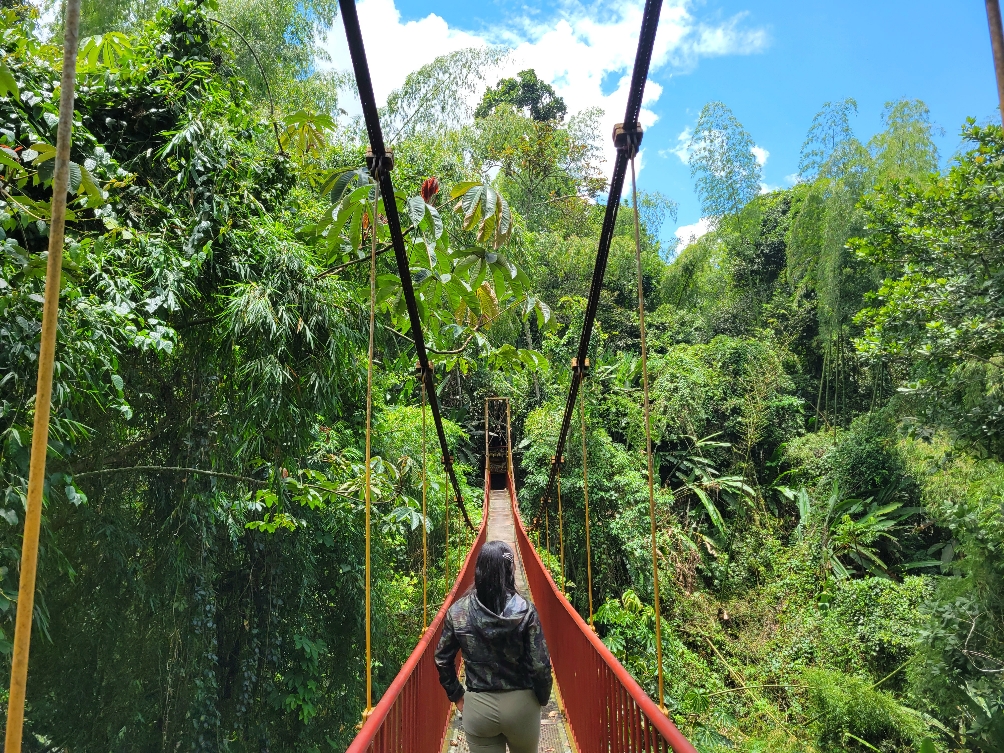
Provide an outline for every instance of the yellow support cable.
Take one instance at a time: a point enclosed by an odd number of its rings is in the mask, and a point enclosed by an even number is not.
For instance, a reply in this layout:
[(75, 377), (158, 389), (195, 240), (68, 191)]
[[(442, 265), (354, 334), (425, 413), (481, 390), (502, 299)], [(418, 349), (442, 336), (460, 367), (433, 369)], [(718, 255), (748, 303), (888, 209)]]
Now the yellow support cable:
[(60, 87), (60, 100), (46, 276), (28, 485), (21, 559), (5, 743), (5, 753), (17, 753), (21, 751), (29, 655), (45, 473), (52, 388), (53, 365), (56, 342), (60, 284), (72, 134), (75, 78), (80, 10), (80, 0), (66, 0), (64, 45)]
[(422, 518), (423, 572), (423, 635), (428, 627), (428, 598), (427, 593), (428, 589), (427, 580), (428, 556), (427, 531), (427, 475), (426, 410), (426, 386), (424, 371), (422, 377)]
[(584, 380), (580, 386), (580, 410), (582, 441), (582, 463), (585, 518), (585, 529), (587, 564), (589, 623), (591, 627), (595, 632), (593, 608), (593, 596), (591, 562), (590, 525), (589, 508), (586, 433), (586, 426), (584, 409)]
[(561, 580), (562, 584), (561, 588), (564, 595), (567, 592), (565, 574), (565, 551), (563, 537), (563, 518), (561, 497), (560, 476), (560, 461), (556, 477), (557, 483), (557, 498), (558, 512), (559, 534)]
[[(445, 519), (444, 523), (445, 537), (445, 581), (446, 595), (447, 597), (451, 589), (450, 572), (450, 554), (449, 539), (450, 531), (449, 527), (450, 487), (449, 478), (447, 474), (445, 486)], [(446, 466), (446, 462), (444, 462), (444, 469)]]
[(664, 703), (663, 658), (662, 654), (660, 592), (658, 565), (657, 531), (656, 526), (654, 484), (654, 467), (652, 443), (646, 337), (644, 307), (644, 297), (640, 242), (640, 224), (636, 181), (635, 160), (633, 154), (630, 163), (631, 167), (636, 255), (638, 300), (645, 427), (650, 517), (652, 567), (653, 571), (654, 601), (659, 707), (664, 713), (668, 713)]
[(372, 647), (371, 624), (371, 449), (372, 427), (372, 407), (375, 331), (376, 285), (376, 246), (379, 193), (379, 182), (374, 185), (374, 209), (371, 225), (372, 237), (370, 263), (369, 335), (366, 410), (364, 489), (365, 511), (365, 622), (366, 678), (366, 706), (363, 717), (364, 721), (372, 711)]

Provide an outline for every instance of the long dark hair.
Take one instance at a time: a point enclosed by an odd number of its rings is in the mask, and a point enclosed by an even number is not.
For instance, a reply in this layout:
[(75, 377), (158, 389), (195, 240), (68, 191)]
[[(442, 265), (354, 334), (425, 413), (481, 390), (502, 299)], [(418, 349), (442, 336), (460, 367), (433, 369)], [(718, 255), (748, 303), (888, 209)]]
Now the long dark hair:
[(515, 592), (514, 555), (512, 548), (506, 542), (494, 540), (484, 544), (477, 557), (475, 572), (475, 589), (478, 600), (487, 608), (499, 616), (503, 611), (509, 596)]

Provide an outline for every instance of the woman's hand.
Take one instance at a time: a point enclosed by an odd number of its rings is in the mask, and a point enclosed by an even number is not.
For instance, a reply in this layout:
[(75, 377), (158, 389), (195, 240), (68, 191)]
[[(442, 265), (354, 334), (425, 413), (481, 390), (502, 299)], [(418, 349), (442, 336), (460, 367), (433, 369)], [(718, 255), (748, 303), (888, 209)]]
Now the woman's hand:
[(461, 697), (461, 698), (457, 700), (456, 704), (457, 710), (461, 712), (463, 711), (464, 703), (464, 697)]

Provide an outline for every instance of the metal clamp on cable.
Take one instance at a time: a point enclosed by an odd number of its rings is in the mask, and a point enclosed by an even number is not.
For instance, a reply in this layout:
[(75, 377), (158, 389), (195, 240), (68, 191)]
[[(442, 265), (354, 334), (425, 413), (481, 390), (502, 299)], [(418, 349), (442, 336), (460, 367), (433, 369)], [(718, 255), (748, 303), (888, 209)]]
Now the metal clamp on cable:
[(448, 469), (452, 467), (453, 463), (453, 459), (452, 454), (448, 456), (441, 456), (441, 463), (443, 464), (444, 468)]
[(571, 367), (574, 374), (582, 381), (588, 376), (588, 372), (590, 365), (589, 357), (585, 359), (584, 365), (580, 365), (577, 358), (573, 358), (571, 362)]
[(556, 456), (552, 456), (551, 461), (552, 466), (557, 464), (559, 468), (564, 465), (565, 461), (565, 457), (563, 455), (559, 460)]
[(366, 164), (369, 171), (372, 176), (376, 177), (381, 173), (388, 173), (393, 170), (394, 164), (393, 149), (387, 149), (384, 155), (380, 156), (374, 155), (371, 147), (367, 147), (366, 156)]
[(422, 366), (421, 362), (416, 362), (414, 373), (419, 380), (428, 384), (429, 378), (434, 375), (434, 364), (430, 361), (427, 367)]
[(637, 153), (643, 138), (643, 130), (639, 123), (627, 129), (624, 123), (619, 123), (614, 126), (613, 133), (613, 139), (616, 150), (627, 150), (629, 158), (633, 158)]

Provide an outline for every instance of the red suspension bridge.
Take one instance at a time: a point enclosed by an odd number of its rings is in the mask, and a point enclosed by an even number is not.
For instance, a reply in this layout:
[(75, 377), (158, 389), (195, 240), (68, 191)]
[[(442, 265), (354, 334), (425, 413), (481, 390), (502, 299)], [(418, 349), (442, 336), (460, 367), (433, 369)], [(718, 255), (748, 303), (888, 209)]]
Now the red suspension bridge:
[(697, 753), (668, 717), (627, 672), (562, 593), (534, 548), (521, 518), (515, 486), (507, 415), (504, 428), (494, 435), (504, 437), (503, 450), (486, 452), (482, 522), (476, 539), (444, 604), (393, 682), (372, 711), (347, 753), (438, 753), (444, 749), (451, 716), (451, 705), (440, 685), (434, 655), (448, 608), (473, 584), (475, 560), (482, 544), (491, 539), (507, 540), (518, 555), (525, 585), (537, 609), (548, 645), (568, 736), (578, 753), (640, 753), (645, 750), (660, 753)]
[[(499, 430), (492, 436), (487, 406), (483, 516), (478, 535), (446, 600), (389, 688), (374, 707), (372, 701), (370, 634), (370, 465), (376, 254), (375, 233), (370, 258), (370, 338), (365, 469), (367, 714), (349, 753), (438, 753), (444, 748), (452, 707), (440, 686), (433, 656), (448, 608), (472, 585), (477, 554), (486, 540), (498, 537), (511, 543), (521, 562), (518, 584), (536, 606), (549, 648), (568, 736), (578, 753), (697, 753), (670, 720), (662, 704), (663, 692), (658, 571), (656, 559), (652, 454), (650, 438), (648, 450), (659, 704), (652, 700), (622, 666), (563, 595), (532, 545), (520, 516), (514, 479), (507, 402)], [(79, 0), (68, 0), (49, 256), (29, 482), (5, 749), (7, 753), (20, 752), (47, 440), (64, 216), (68, 181)], [(634, 161), (643, 135), (638, 120), (662, 2), (646, 0), (624, 122), (612, 134), (617, 151), (577, 357), (573, 360), (571, 384), (550, 475), (539, 504), (546, 519), (582, 381), (587, 377), (589, 344), (627, 169), (630, 163), (635, 208), (637, 204)], [(374, 184), (374, 218), (380, 197), (395, 197), (392, 155), (385, 146), (354, 0), (339, 1), (370, 144), (367, 165)], [(448, 448), (437, 399), (434, 370), (429, 362), (396, 201), (383, 203), (419, 363), (424, 408), (427, 399), (443, 454), (444, 465), (461, 511), (470, 526)], [(648, 388), (639, 235), (636, 210), (635, 228), (646, 430), (648, 435)], [(590, 568), (588, 488), (583, 447), (586, 559)], [(590, 618), (592, 622), (592, 582), (589, 574)], [(557, 496), (560, 532), (560, 481)]]

